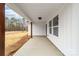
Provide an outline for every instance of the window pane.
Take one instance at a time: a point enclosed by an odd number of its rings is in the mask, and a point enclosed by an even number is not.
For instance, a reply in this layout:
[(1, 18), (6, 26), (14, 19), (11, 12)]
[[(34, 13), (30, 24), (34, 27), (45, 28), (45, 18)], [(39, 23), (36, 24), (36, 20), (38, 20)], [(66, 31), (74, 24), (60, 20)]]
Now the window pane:
[(49, 27), (52, 27), (52, 21), (49, 21)]
[(58, 26), (58, 14), (53, 20), (53, 26)]
[(58, 36), (58, 27), (53, 27), (53, 35)]
[(49, 28), (49, 33), (52, 34), (52, 28)]

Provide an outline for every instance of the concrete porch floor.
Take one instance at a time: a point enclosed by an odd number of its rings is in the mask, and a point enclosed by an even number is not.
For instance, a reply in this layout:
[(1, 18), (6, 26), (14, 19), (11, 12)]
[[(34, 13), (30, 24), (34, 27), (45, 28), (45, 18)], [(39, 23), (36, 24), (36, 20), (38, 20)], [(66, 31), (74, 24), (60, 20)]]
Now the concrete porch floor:
[(34, 37), (32, 38), (21, 47), (14, 55), (15, 56), (63, 56), (63, 55), (51, 42), (45, 37)]

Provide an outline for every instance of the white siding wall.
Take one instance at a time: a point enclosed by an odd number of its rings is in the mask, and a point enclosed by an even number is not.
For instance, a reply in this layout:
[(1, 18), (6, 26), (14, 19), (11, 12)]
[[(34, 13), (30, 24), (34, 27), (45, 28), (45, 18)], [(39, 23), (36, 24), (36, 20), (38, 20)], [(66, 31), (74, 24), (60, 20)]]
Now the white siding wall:
[(31, 35), (31, 23), (29, 21), (28, 26), (28, 35)]
[[(79, 4), (73, 4), (73, 13), (72, 18), (73, 16), (72, 21), (72, 39), (73, 41), (71, 42), (75, 42), (71, 45), (75, 48), (76, 52), (76, 56), (77, 54), (79, 57)], [(74, 45), (75, 43), (76, 45), (77, 46)]]
[(33, 28), (32, 33), (33, 31), (33, 36), (40, 36), (38, 35), (42, 36), (46, 36), (46, 27), (45, 23), (33, 23), (33, 25), (32, 30)]
[[(53, 34), (52, 35), (49, 34), (49, 28), (48, 28), (48, 33), (47, 34), (48, 36), (47, 36), (51, 42), (52, 41), (65, 55), (79, 55), (79, 46), (78, 46), (79, 45), (79, 40), (78, 39), (79, 39), (79, 37), (77, 36), (79, 34), (79, 4), (77, 4), (77, 6), (75, 4), (71, 4), (64, 7), (59, 13), (57, 13), (51, 17), (52, 17), (56, 16), (58, 14), (59, 15), (59, 37), (54, 36)], [(47, 22), (47, 26), (49, 22)], [(75, 13), (75, 12), (77, 12)], [(75, 8), (76, 8), (76, 9)], [(52, 19), (53, 19), (53, 18)], [(49, 26), (48, 27), (49, 27)]]

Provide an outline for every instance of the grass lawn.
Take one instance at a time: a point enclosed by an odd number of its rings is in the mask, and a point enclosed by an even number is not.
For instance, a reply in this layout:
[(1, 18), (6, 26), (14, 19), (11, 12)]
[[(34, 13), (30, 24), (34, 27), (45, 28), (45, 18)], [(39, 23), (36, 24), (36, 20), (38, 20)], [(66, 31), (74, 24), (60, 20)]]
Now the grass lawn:
[(8, 31), (6, 32), (5, 33), (5, 55), (10, 55), (14, 53), (15, 53), (16, 50), (24, 44), (24, 41), (25, 43), (28, 39), (27, 38), (27, 31)]
[(5, 48), (15, 43), (21, 39), (21, 38), (27, 34), (27, 31), (9, 31), (5, 32)]

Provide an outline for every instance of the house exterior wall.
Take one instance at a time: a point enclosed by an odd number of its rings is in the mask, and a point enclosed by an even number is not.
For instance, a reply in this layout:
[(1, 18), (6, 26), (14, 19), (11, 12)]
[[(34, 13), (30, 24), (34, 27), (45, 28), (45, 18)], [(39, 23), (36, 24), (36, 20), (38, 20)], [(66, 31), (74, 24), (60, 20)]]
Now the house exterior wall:
[(28, 36), (31, 36), (31, 23), (29, 21), (28, 26)]
[[(59, 50), (66, 55), (69, 55), (67, 56), (72, 55), (79, 55), (79, 45), (78, 47), (79, 43), (79, 39), (78, 41), (79, 37), (78, 38), (79, 30), (79, 26), (78, 28), (79, 22), (78, 24), (79, 20), (79, 14), (78, 16), (79, 12), (79, 4), (70, 4), (68, 5), (63, 8), (61, 8), (63, 9), (59, 11), (59, 12), (52, 16), (53, 17), (48, 20), (51, 20), (57, 15), (59, 15), (59, 36), (57, 37), (52, 34), (49, 33), (49, 21), (47, 23), (47, 28), (48, 32), (47, 30), (47, 36), (52, 43), (54, 43)], [(53, 29), (52, 30), (53, 32)]]
[[(73, 6), (72, 4), (73, 8), (72, 12), (73, 10), (72, 18), (73, 16), (72, 21), (72, 38), (73, 42), (74, 42), (72, 46), (74, 47), (76, 51), (76, 55), (78, 55), (79, 57), (79, 4), (73, 4)], [(77, 46), (74, 45), (75, 43), (76, 45)]]
[(33, 23), (32, 30), (33, 37), (34, 36), (46, 36), (46, 27), (45, 23)]

